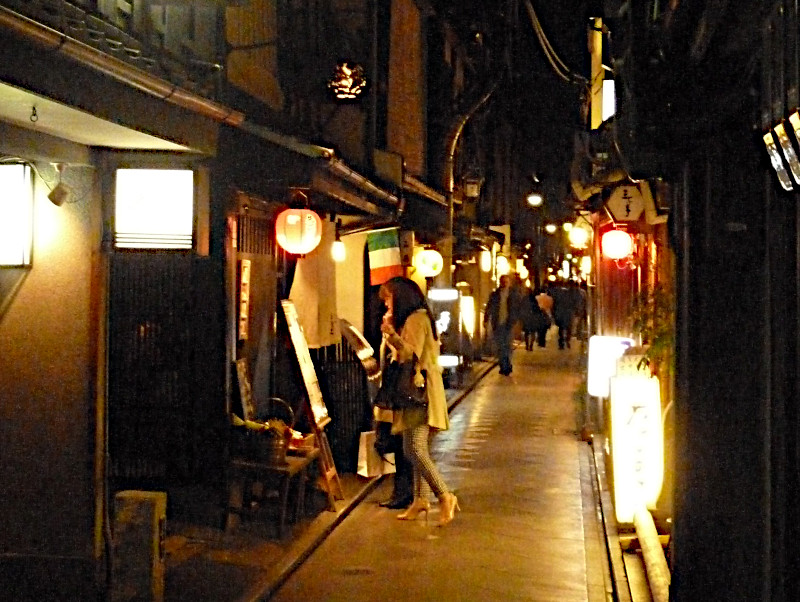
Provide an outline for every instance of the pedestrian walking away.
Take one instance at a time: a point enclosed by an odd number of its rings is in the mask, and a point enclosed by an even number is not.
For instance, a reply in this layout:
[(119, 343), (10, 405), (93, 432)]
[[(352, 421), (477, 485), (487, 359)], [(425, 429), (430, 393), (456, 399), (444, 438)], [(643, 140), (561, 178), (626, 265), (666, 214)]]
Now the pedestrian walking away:
[(511, 359), (513, 343), (513, 327), (520, 317), (520, 302), (519, 295), (511, 284), (509, 275), (504, 275), (500, 277), (498, 288), (490, 294), (485, 312), (484, 323), (490, 324), (496, 353), (499, 361), (501, 375), (510, 375), (512, 371), (512, 364)]
[(392, 419), (392, 433), (402, 433), (404, 454), (413, 466), (413, 478), (414, 498), (410, 506), (396, 517), (402, 520), (414, 520), (422, 513), (428, 518), (431, 490), (440, 502), (440, 527), (452, 521), (459, 506), (456, 495), (450, 491), (429, 452), (429, 441), (432, 430), (445, 430), (449, 428), (449, 417), (441, 370), (438, 364), (439, 347), (434, 318), (418, 285), (408, 278), (395, 277), (380, 286), (379, 294), (387, 309), (381, 328), (384, 337), (393, 354), (392, 361), (405, 362), (418, 361), (424, 377), (426, 405), (395, 410)]

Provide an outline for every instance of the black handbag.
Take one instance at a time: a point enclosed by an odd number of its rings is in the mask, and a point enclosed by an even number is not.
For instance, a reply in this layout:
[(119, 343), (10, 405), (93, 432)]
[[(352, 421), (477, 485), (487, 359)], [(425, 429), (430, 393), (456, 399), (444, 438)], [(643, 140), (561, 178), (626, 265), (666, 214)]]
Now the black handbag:
[(375, 397), (374, 405), (382, 409), (397, 410), (415, 407), (425, 407), (427, 403), (426, 390), (425, 385), (418, 387), (414, 384), (415, 376), (418, 370), (422, 375), (425, 383), (426, 372), (418, 369), (418, 363), (415, 355), (413, 361), (403, 362), (390, 361), (383, 372), (381, 385)]

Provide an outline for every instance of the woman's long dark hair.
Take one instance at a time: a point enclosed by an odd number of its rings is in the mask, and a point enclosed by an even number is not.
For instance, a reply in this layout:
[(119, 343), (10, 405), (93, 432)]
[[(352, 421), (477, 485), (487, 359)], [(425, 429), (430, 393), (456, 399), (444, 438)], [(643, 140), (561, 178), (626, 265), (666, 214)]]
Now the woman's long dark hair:
[(425, 309), (430, 321), (434, 339), (438, 339), (434, 317), (421, 290), (416, 282), (404, 277), (398, 276), (390, 279), (381, 286), (380, 296), (386, 294), (392, 296), (394, 306), (392, 319), (394, 328), (398, 331), (402, 329), (408, 317), (417, 310)]

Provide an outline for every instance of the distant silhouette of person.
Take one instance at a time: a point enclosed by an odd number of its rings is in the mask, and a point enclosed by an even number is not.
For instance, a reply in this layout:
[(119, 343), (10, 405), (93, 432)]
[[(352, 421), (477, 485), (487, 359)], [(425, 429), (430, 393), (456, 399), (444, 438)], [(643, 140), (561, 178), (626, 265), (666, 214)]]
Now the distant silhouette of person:
[(573, 320), (579, 305), (579, 293), (575, 282), (565, 281), (552, 288), (553, 306), (553, 318), (558, 331), (558, 345), (559, 349), (569, 348), (572, 335)]
[(544, 328), (545, 334), (551, 323), (549, 315), (544, 312), (540, 306), (535, 294), (533, 290), (529, 290), (523, 295), (522, 306), (522, 320), (526, 350), (532, 350), (535, 342), (539, 341), (539, 332)]
[(502, 275), (499, 281), (499, 286), (489, 296), (483, 322), (491, 325), (492, 333), (500, 368), (500, 375), (510, 375), (512, 368), (511, 358), (513, 342), (513, 331), (515, 324), (519, 319), (519, 295), (515, 288), (511, 286), (511, 278), (507, 275)]
[(537, 342), (538, 346), (543, 348), (546, 347), (546, 339), (547, 333), (552, 325), (553, 319), (552, 315), (553, 305), (553, 298), (549, 293), (547, 287), (542, 287), (535, 296), (538, 305), (547, 318), (546, 324), (544, 322), (537, 331)]

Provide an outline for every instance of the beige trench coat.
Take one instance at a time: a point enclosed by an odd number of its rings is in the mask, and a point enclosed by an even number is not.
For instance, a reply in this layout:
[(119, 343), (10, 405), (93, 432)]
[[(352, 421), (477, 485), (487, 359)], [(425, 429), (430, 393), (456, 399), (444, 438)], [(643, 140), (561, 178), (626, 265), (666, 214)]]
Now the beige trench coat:
[[(399, 335), (403, 341), (416, 355), (419, 359), (422, 370), (426, 371), (426, 393), (428, 401), (427, 410), (427, 423), (432, 429), (445, 430), (449, 428), (449, 418), (441, 368), (438, 363), (439, 353), (439, 343), (433, 336), (432, 326), (426, 310), (417, 310), (408, 317)], [(398, 432), (423, 423), (425, 418), (419, 416), (420, 411), (416, 410), (394, 411), (392, 432)]]

